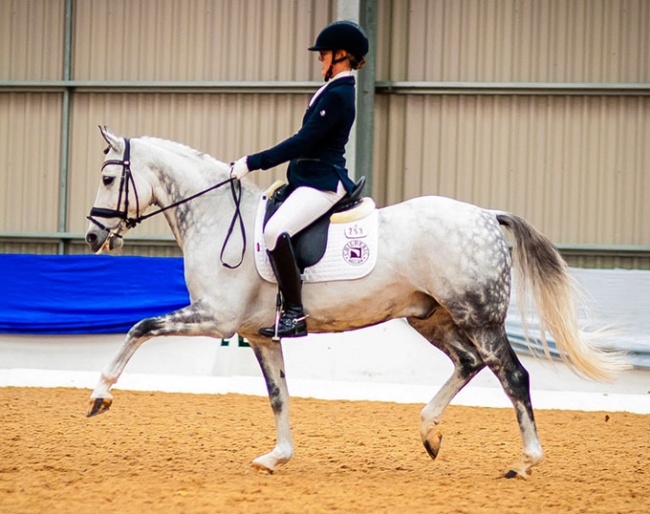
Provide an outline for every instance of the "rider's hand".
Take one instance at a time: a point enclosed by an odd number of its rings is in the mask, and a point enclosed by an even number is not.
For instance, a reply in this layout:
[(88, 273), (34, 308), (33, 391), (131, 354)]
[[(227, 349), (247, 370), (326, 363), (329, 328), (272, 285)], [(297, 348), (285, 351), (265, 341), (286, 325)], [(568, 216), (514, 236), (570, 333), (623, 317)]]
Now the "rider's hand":
[(247, 156), (242, 157), (232, 164), (230, 174), (231, 178), (240, 179), (249, 173), (250, 171), (247, 164)]

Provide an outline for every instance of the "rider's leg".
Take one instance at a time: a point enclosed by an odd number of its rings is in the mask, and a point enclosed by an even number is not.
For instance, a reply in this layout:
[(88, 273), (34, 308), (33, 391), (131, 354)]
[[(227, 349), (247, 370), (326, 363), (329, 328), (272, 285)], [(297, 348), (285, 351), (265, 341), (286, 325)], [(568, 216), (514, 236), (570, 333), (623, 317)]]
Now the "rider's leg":
[[(301, 291), (302, 287), (300, 272), (296, 263), (294, 252), (289, 234), (285, 232), (279, 237), (274, 249), (268, 252), (272, 266), (277, 279), (283, 302), (283, 309), (277, 332), (279, 337), (299, 337), (307, 335), (307, 329), (303, 307)], [(262, 335), (273, 337), (275, 333), (275, 326), (259, 329)]]
[(265, 242), (268, 250), (273, 251), (280, 236), (286, 232), (292, 237), (331, 209), (346, 193), (340, 181), (336, 192), (322, 191), (309, 187), (299, 187), (294, 190), (268, 221), (264, 229)]
[[(296, 234), (328, 211), (346, 192), (340, 182), (336, 192), (322, 191), (307, 187), (298, 187), (267, 222), (264, 233), (265, 239), (271, 262), (283, 299), (284, 308), (280, 319), (278, 333), (279, 337), (299, 337), (307, 334), (305, 316), (302, 305), (300, 273), (297, 266), (290, 237)], [(275, 327), (268, 327), (260, 330), (261, 334), (271, 337), (275, 334)]]

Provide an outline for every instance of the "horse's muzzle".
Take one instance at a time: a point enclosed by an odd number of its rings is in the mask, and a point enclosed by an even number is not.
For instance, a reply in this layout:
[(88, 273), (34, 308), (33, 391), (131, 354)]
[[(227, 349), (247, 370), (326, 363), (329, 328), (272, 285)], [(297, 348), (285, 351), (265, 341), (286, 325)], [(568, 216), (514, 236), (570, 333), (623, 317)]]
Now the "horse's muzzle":
[(88, 228), (84, 239), (94, 254), (100, 254), (104, 252), (110, 253), (122, 247), (123, 243), (123, 239), (109, 231), (95, 226)]

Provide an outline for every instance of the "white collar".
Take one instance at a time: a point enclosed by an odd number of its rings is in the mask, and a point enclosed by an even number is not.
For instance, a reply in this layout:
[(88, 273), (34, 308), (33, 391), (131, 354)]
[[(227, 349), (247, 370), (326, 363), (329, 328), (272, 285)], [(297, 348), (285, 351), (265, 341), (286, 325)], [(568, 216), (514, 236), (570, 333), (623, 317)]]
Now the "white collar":
[(351, 70), (343, 70), (336, 75), (330, 79), (330, 82), (337, 79), (349, 76), (353, 76), (353, 71)]
[(344, 77), (353, 76), (353, 70), (343, 70), (333, 77), (316, 91), (309, 103), (309, 106), (313, 105), (313, 104), (318, 97), (332, 82), (336, 80)]

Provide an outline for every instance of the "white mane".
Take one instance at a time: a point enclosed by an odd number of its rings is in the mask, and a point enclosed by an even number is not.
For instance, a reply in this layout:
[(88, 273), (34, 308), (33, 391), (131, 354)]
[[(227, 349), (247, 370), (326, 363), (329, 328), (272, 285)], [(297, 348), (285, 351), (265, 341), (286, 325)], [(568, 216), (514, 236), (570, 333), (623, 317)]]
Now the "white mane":
[(162, 147), (176, 154), (178, 154), (196, 161), (207, 162), (222, 170), (227, 170), (231, 167), (227, 163), (223, 162), (204, 152), (195, 149), (185, 144), (174, 141), (151, 136), (144, 136), (139, 138), (150, 143), (156, 146)]

